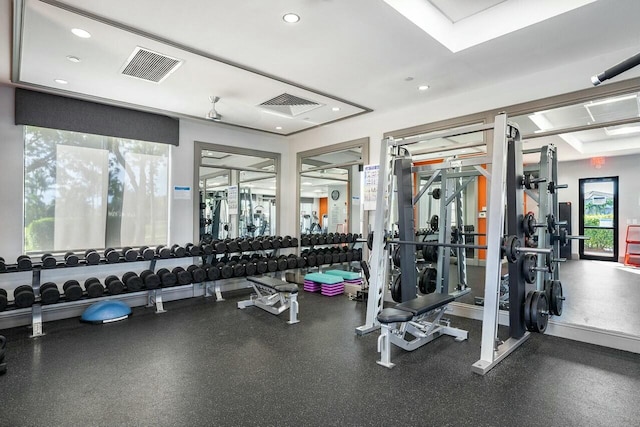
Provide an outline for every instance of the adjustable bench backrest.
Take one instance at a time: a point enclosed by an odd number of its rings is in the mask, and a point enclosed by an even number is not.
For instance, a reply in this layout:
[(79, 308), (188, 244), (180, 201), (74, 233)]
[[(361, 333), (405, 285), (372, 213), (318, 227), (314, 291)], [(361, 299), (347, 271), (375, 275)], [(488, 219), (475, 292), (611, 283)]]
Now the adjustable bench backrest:
[(455, 300), (453, 296), (447, 294), (431, 293), (402, 303), (395, 306), (396, 309), (407, 311), (413, 313), (414, 316), (424, 314), (446, 305)]

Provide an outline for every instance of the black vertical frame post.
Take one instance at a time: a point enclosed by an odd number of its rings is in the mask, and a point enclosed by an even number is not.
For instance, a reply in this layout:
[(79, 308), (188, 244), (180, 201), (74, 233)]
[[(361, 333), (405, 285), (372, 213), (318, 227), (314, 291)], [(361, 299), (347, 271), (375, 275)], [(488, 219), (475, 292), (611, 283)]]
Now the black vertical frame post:
[[(411, 171), (412, 163), (411, 159), (405, 158), (396, 159), (395, 170), (397, 186), (398, 223), (399, 235), (399, 240), (404, 241), (411, 241), (415, 240), (413, 199), (413, 190), (412, 175)], [(399, 246), (399, 252), (401, 264), (401, 302), (407, 301), (416, 298), (417, 294), (416, 251), (416, 247), (412, 245), (403, 244)]]
[[(506, 221), (506, 235), (516, 235), (524, 245), (524, 235), (522, 227), (524, 203), (524, 192), (522, 184), (523, 166), (520, 137), (517, 129), (513, 127), (508, 127), (510, 135), (508, 142), (507, 154), (506, 199), (507, 210)], [(525, 285), (522, 273), (522, 257), (518, 257), (517, 262), (508, 264), (509, 278), (509, 325), (510, 337), (521, 338), (525, 333), (524, 311), (525, 291)]]
[[(619, 226), (618, 215), (619, 211), (618, 192), (618, 176), (612, 177), (587, 178), (579, 179), (579, 206), (578, 210), (579, 228), (579, 235), (585, 235), (584, 214), (584, 186), (586, 183), (603, 182), (612, 182), (613, 186), (613, 227), (607, 228), (613, 230), (613, 252), (611, 256), (584, 255), (584, 240), (579, 240), (579, 258), (582, 259), (594, 260), (611, 261), (617, 262), (619, 253)], [(599, 228), (608, 229), (604, 227), (596, 227)]]

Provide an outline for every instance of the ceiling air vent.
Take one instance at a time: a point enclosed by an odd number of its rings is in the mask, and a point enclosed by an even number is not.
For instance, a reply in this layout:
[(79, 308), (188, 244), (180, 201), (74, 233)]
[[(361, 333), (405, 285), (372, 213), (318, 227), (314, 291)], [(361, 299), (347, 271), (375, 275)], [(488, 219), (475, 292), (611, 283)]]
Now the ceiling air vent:
[(169, 56), (140, 47), (136, 47), (124, 65), (122, 70), (122, 74), (152, 82), (160, 83), (172, 73), (181, 65), (183, 61)]
[(290, 116), (296, 116), (324, 106), (323, 104), (285, 93), (259, 104), (259, 106), (265, 109)]

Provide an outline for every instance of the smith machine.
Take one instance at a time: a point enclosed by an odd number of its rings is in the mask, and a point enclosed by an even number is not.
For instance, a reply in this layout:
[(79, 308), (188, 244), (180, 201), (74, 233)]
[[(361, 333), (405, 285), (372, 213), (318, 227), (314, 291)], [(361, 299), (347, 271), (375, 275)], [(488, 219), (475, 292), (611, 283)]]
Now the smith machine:
[[(547, 218), (544, 224), (537, 223), (534, 216), (524, 214), (524, 190), (542, 181), (539, 175), (534, 178), (523, 175), (522, 144), (518, 127), (508, 123), (506, 114), (498, 114), (493, 124), (472, 125), (456, 130), (431, 134), (429, 138), (383, 139), (381, 149), (374, 227), (369, 239), (372, 249), (370, 261), (371, 275), (365, 324), (356, 329), (357, 334), (362, 335), (382, 327), (382, 333), (378, 341), (378, 350), (381, 354), (380, 364), (390, 368), (390, 344), (411, 351), (442, 335), (452, 335), (458, 340), (466, 339), (466, 332), (451, 327), (442, 315), (450, 302), (469, 291), (463, 271), (459, 271), (459, 284), (449, 293), (448, 263), (451, 249), (457, 250), (458, 259), (464, 261), (464, 249), (486, 249), (485, 291), (481, 351), (481, 356), (471, 369), (480, 374), (486, 373), (527, 339), (530, 332), (544, 332), (550, 315), (549, 300), (552, 296), (543, 285), (527, 291), (527, 272), (543, 270), (552, 272), (558, 259), (554, 258), (554, 248), (545, 243), (550, 241), (546, 234), (537, 247), (525, 246), (525, 238), (544, 226), (551, 236), (560, 224)], [(459, 234), (456, 243), (450, 242), (450, 203), (456, 202), (457, 230), (463, 230), (460, 197), (462, 190), (479, 175), (485, 176), (490, 183), (488, 200), (486, 245), (464, 244), (464, 233)], [(439, 164), (414, 167), (407, 146), (434, 139), (473, 133), (480, 131), (493, 131), (493, 143), (486, 143), (488, 154), (465, 158), (450, 158)], [(437, 241), (415, 241), (414, 205), (433, 183), (438, 181), (441, 185), (440, 230)], [(416, 248), (437, 247), (438, 255), (438, 269), (436, 293), (418, 297), (418, 277), (416, 265)], [(502, 343), (497, 337), (502, 260), (505, 256), (508, 262), (509, 278), (509, 338)], [(400, 305), (384, 309), (384, 296), (388, 284), (392, 252), (400, 260)], [(414, 173), (431, 174), (425, 185), (413, 196), (412, 177)], [(391, 207), (397, 205), (398, 236), (393, 233), (394, 216)], [(456, 149), (482, 146), (484, 141), (457, 145)], [(546, 183), (556, 188), (557, 171)], [(547, 282), (557, 280), (557, 276), (543, 275)], [(412, 154), (425, 154), (433, 150), (423, 150)], [(486, 163), (491, 165), (490, 171), (485, 168)], [(434, 314), (431, 321), (426, 315)]]

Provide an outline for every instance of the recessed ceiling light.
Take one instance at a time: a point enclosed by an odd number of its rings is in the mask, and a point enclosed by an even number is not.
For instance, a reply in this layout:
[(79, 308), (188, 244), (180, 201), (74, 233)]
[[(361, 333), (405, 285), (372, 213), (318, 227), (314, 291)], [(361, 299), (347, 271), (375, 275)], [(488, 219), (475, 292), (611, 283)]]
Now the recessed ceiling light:
[(59, 84), (63, 84), (64, 85), (68, 84), (68, 81), (67, 81), (63, 79), (55, 79), (54, 81)]
[(408, 77), (407, 78), (406, 76), (405, 81), (410, 81), (414, 80), (414, 78), (410, 76)]
[(73, 34), (81, 38), (89, 38), (92, 36), (91, 35), (88, 31), (78, 28), (73, 28), (71, 31)]
[(282, 130), (282, 127), (280, 126), (278, 126), (274, 128), (277, 130)]
[(72, 56), (70, 55), (65, 58), (71, 62), (76, 63), (82, 62), (81, 61), (81, 59), (75, 56)]
[(428, 85), (422, 85), (418, 87), (418, 90), (423, 91), (424, 91), (430, 88), (429, 87)]
[(288, 13), (283, 16), (283, 20), (288, 23), (295, 23), (299, 22), (300, 18), (300, 16), (296, 14), (292, 13)]
[(340, 107), (333, 107), (332, 110), (333, 111), (335, 112), (340, 111)]

